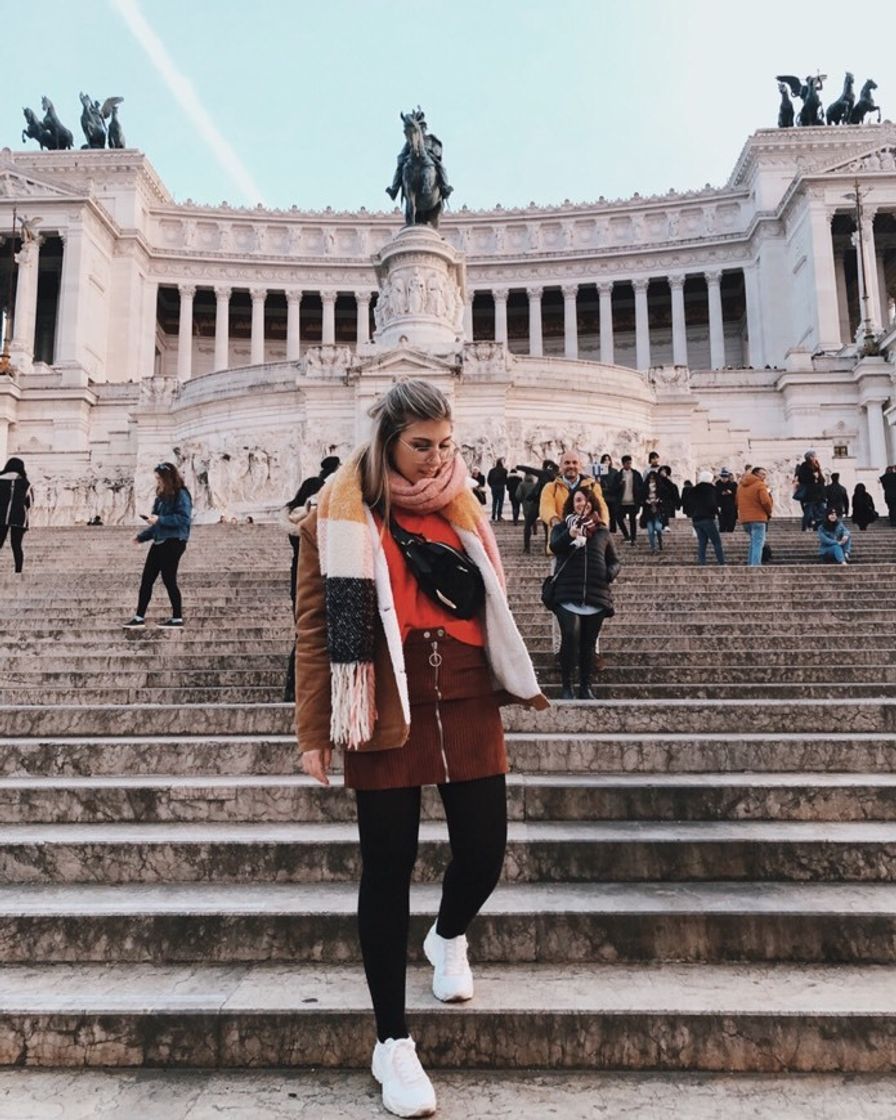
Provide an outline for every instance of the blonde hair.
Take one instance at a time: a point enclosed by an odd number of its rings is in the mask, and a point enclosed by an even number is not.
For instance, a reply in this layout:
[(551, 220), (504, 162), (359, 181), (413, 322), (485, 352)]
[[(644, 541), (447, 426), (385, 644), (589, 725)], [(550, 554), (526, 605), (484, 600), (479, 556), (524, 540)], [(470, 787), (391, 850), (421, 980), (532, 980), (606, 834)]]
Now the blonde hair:
[(359, 462), (363, 497), (368, 506), (381, 509), (385, 520), (389, 518), (390, 496), (389, 490), (390, 450), (397, 437), (411, 424), (418, 421), (453, 420), (449, 399), (437, 388), (423, 379), (407, 379), (397, 383), (369, 409), (368, 414), (374, 422), (372, 435), (367, 445), (362, 449)]

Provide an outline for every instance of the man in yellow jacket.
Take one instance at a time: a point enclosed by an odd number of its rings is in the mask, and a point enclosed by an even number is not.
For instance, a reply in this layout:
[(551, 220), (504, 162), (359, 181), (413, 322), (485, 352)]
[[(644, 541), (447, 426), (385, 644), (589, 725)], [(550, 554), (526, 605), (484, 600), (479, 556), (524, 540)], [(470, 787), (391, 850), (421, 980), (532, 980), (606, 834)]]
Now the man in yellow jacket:
[(571, 450), (563, 454), (560, 463), (560, 472), (557, 478), (545, 485), (541, 494), (539, 510), (539, 519), (550, 529), (563, 519), (563, 510), (570, 495), (577, 489), (583, 486), (593, 488), (598, 498), (598, 517), (604, 525), (609, 525), (609, 512), (598, 481), (582, 473), (581, 459), (577, 451)]

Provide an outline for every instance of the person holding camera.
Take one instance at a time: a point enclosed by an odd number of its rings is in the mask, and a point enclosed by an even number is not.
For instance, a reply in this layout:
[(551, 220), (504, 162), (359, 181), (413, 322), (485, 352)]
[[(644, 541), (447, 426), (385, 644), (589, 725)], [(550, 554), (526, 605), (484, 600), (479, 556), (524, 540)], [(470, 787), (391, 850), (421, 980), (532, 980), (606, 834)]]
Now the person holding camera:
[(139, 515), (148, 525), (133, 540), (138, 543), (152, 541), (144, 566), (135, 615), (124, 624), (125, 628), (134, 629), (143, 627), (156, 578), (161, 575), (171, 603), (172, 616), (158, 625), (167, 628), (183, 627), (182, 600), (177, 580), (178, 566), (185, 551), (190, 534), (192, 511), (192, 498), (176, 466), (170, 462), (162, 462), (155, 467), (156, 495), (150, 515)]
[(615, 614), (609, 586), (618, 573), (620, 565), (607, 525), (601, 519), (599, 511), (602, 505), (599, 494), (591, 486), (581, 486), (570, 495), (564, 510), (565, 518), (552, 529), (550, 548), (558, 558), (553, 580), (553, 607), (561, 633), (560, 655), (562, 699), (573, 699), (572, 681), (576, 662), (579, 669), (578, 699), (595, 699), (591, 690), (591, 678), (599, 635), (604, 619)]
[(335, 749), (343, 749), (345, 786), (355, 791), (361, 859), (358, 923), (362, 955), (376, 1022), (372, 1067), (386, 1109), (403, 1117), (430, 1115), (436, 1108), (435, 1091), (419, 1060), (406, 1017), (405, 990), (409, 928), (409, 886), (416, 859), (422, 785), (437, 785), (444, 806), (451, 848), (437, 918), (424, 939), (423, 952), (433, 966), (432, 993), (445, 1003), (471, 1000), (475, 988), (467, 956), (467, 929), (498, 882), (504, 857), (507, 823), (505, 775), (508, 767), (499, 705), (513, 702), (547, 708), (528, 653), (507, 605), (502, 565), (488, 517), (471, 490), (467, 468), (455, 444), (450, 402), (438, 388), (416, 379), (396, 383), (372, 406), (373, 434), (330, 479), (300, 529), (296, 619), (296, 726), (304, 771), (325, 786)]

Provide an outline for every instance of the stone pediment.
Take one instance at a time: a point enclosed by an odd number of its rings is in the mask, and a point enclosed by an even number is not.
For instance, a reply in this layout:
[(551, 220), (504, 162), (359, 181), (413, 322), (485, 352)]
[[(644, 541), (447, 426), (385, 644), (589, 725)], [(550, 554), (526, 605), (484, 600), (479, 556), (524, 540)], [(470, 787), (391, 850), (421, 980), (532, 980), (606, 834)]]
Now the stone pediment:
[(458, 376), (460, 368), (458, 357), (454, 355), (438, 356), (404, 345), (400, 345), (390, 350), (367, 358), (362, 355), (357, 356), (352, 368), (354, 374), (366, 376), (393, 376), (422, 377), (437, 375)]
[(819, 175), (841, 175), (845, 173), (896, 172), (896, 144), (885, 144), (820, 170)]
[(61, 198), (68, 199), (76, 196), (75, 192), (57, 184), (21, 172), (0, 164), (0, 199), (43, 198)]

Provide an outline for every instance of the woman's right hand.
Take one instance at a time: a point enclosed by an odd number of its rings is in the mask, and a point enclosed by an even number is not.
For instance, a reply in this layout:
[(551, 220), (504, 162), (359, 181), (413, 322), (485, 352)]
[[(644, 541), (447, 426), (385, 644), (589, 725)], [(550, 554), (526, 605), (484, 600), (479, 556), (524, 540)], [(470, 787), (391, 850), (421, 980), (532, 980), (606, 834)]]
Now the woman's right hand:
[(307, 751), (302, 754), (302, 768), (304, 773), (310, 776), (323, 785), (329, 786), (330, 782), (327, 773), (331, 765), (332, 753), (332, 748), (322, 748), (324, 749)]

